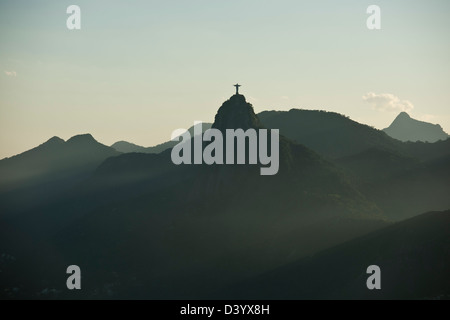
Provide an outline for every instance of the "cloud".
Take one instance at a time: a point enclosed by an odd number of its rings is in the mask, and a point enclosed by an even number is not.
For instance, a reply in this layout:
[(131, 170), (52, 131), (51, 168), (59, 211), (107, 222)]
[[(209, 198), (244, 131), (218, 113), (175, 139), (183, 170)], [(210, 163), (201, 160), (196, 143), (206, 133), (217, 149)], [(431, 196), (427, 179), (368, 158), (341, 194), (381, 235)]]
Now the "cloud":
[(370, 92), (363, 96), (362, 99), (368, 103), (372, 105), (375, 110), (391, 112), (400, 112), (404, 111), (407, 112), (411, 111), (414, 107), (410, 101), (406, 100), (402, 100), (396, 96), (392, 94), (384, 93), (386, 94), (377, 94)]
[(8, 76), (17, 77), (17, 72), (15, 71), (4, 71), (4, 73)]
[(287, 96), (281, 96), (281, 99), (284, 100), (289, 100), (289, 97)]

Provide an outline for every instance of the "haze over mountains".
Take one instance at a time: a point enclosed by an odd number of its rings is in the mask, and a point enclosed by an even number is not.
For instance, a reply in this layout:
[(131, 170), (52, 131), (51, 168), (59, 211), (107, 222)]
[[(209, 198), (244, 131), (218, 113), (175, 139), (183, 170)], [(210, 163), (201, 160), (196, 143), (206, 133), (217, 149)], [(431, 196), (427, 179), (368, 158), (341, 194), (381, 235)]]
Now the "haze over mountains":
[[(333, 292), (341, 292), (343, 298), (369, 297), (365, 291), (349, 290), (340, 286), (322, 286), (317, 268), (339, 262), (338, 275), (343, 285), (356, 286), (369, 262), (388, 261), (398, 248), (391, 240), (399, 233), (438, 234), (443, 236), (429, 243), (425, 236), (408, 235), (416, 248), (425, 244), (435, 254), (426, 268), (439, 273), (443, 265), (435, 265), (448, 235), (448, 212), (426, 216), (425, 223), (403, 223), (396, 229), (386, 229), (394, 222), (430, 211), (450, 209), (450, 139), (434, 143), (400, 142), (383, 132), (361, 124), (336, 113), (294, 109), (287, 112), (267, 111), (256, 115), (243, 95), (234, 95), (220, 107), (212, 126), (221, 130), (229, 128), (275, 128), (280, 130), (280, 170), (276, 176), (261, 176), (257, 165), (174, 165), (170, 160), (171, 145), (162, 145), (155, 154), (127, 144), (115, 144), (123, 153), (98, 143), (89, 135), (75, 137), (65, 142), (56, 138), (26, 153), (0, 161), (0, 169), (9, 179), (1, 181), (0, 254), (5, 254), (0, 262), (2, 295), (11, 298), (207, 298), (228, 294), (248, 298), (274, 294), (277, 298), (331, 297)], [(450, 284), (443, 275), (441, 285), (415, 288), (413, 295), (404, 290), (395, 291), (389, 298), (417, 297), (422, 298), (449, 294)], [(310, 282), (305, 272), (305, 290), (295, 293), (287, 287), (286, 292), (272, 291), (271, 286), (277, 286), (296, 274), (298, 261), (311, 275)], [(75, 262), (82, 267), (84, 288), (79, 293), (65, 290), (65, 267)], [(304, 267), (305, 258), (337, 245), (336, 253)], [(387, 247), (377, 247), (378, 240), (345, 242), (377, 231)], [(429, 273), (415, 267), (422, 261), (414, 260), (411, 275), (425, 282)], [(404, 260), (398, 259), (383, 268), (399, 271)], [(249, 282), (256, 289), (232, 291)], [(268, 281), (262, 286), (252, 280), (261, 275)], [(278, 270), (286, 270), (286, 277), (280, 279)], [(376, 233), (366, 237), (379, 239)]]
[(109, 157), (119, 155), (119, 152), (98, 142), (89, 134), (75, 136), (66, 141), (55, 136), (37, 147), (23, 153), (0, 161), (0, 175), (2, 176), (1, 185), (5, 187), (20, 186), (30, 183), (34, 181), (42, 182), (42, 179), (49, 180), (59, 178), (59, 175), (71, 174), (89, 174), (102, 162)]
[[(450, 233), (448, 229), (450, 222), (450, 211), (426, 213), (353, 240), (310, 257), (299, 260), (229, 288), (218, 294), (218, 298), (239, 299), (251, 296), (256, 299), (395, 299), (399, 297), (406, 299), (449, 299), (450, 279)], [(383, 270), (381, 290), (368, 290), (363, 280), (368, 275), (358, 266), (376, 264)]]
[(89, 177), (102, 162), (110, 157), (119, 155), (119, 152), (98, 142), (89, 134), (75, 136), (66, 141), (55, 136), (44, 143), (26, 152), (0, 161), (0, 207), (2, 212), (0, 215), (35, 207), (38, 204), (50, 200), (58, 194)]

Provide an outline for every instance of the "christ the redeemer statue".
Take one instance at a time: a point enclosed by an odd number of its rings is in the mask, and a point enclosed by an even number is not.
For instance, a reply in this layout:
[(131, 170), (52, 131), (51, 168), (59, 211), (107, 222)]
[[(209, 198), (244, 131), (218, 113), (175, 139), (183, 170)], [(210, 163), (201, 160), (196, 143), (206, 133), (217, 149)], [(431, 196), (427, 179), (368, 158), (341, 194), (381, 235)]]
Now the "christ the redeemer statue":
[(238, 90), (239, 92), (239, 87), (242, 85), (237, 84), (233, 85), (236, 87), (236, 95), (240, 94), (239, 93)]

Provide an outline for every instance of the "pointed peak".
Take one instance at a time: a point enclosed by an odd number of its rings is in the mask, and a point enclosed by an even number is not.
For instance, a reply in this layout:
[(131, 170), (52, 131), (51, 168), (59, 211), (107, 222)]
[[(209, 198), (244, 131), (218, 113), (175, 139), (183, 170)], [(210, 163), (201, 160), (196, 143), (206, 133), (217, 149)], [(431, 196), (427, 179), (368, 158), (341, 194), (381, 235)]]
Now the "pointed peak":
[(46, 147), (52, 147), (61, 145), (65, 143), (66, 142), (62, 139), (56, 136), (54, 136), (45, 142), (41, 144), (41, 146)]
[(410, 115), (406, 112), (402, 112), (395, 118), (398, 119), (411, 119)]
[(440, 125), (430, 123), (412, 118), (405, 112), (401, 112), (394, 120), (389, 127), (383, 129), (387, 134), (396, 139), (402, 141), (420, 141), (435, 142), (439, 140), (443, 140), (448, 138), (447, 134)]
[(53, 137), (46, 141), (44, 144), (58, 144), (66, 142), (62, 139), (56, 136), (53, 136)]
[(252, 105), (246, 101), (245, 96), (240, 94), (236, 94), (231, 96), (229, 100), (225, 101), (219, 109), (215, 117), (214, 123), (212, 127), (223, 131), (227, 129), (236, 129), (240, 128), (244, 130), (251, 128), (261, 128), (262, 126), (258, 118), (255, 113)]
[(79, 134), (81, 135), (76, 135), (67, 140), (67, 143), (90, 143), (94, 142), (97, 143), (97, 142), (93, 137), (91, 134)]

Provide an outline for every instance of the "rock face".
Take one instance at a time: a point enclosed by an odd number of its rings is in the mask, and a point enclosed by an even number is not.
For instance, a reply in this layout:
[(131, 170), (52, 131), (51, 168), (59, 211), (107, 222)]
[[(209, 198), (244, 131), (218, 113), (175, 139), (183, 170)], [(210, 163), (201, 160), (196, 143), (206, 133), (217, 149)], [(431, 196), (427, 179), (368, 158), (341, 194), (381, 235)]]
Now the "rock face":
[(389, 127), (383, 130), (386, 133), (390, 136), (398, 140), (406, 142), (407, 141), (413, 141), (434, 142), (447, 139), (450, 136), (444, 132), (440, 125), (436, 124), (433, 124), (413, 119), (405, 112), (401, 112)]
[(239, 94), (237, 94), (232, 96), (229, 100), (225, 101), (219, 109), (215, 117), (215, 121), (212, 127), (223, 131), (227, 129), (236, 129), (240, 128), (244, 130), (244, 131), (250, 128), (258, 129), (263, 127), (255, 113), (251, 104), (247, 102), (244, 96)]

